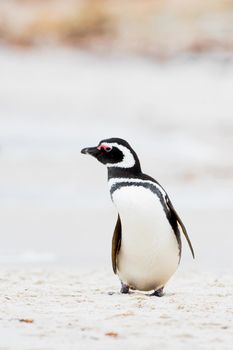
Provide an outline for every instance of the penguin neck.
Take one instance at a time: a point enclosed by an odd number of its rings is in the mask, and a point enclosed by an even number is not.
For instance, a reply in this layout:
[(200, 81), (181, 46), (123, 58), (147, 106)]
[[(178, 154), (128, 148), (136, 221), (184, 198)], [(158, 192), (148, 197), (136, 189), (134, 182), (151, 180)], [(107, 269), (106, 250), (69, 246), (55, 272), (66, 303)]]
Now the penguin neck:
[(131, 168), (110, 167), (108, 167), (108, 180), (112, 179), (113, 178), (141, 178), (139, 177), (143, 174), (142, 173), (139, 161)]

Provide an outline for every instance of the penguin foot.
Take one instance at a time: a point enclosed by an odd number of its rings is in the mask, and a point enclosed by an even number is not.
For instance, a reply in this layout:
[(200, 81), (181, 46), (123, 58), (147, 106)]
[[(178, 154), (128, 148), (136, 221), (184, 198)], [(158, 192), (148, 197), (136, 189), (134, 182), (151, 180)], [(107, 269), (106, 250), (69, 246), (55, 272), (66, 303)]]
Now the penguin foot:
[(151, 296), (155, 296), (160, 297), (164, 296), (164, 292), (163, 291), (164, 287), (161, 287), (161, 288), (157, 290), (150, 294), (148, 295)]
[(121, 288), (120, 293), (124, 294), (128, 294), (129, 292), (129, 286), (125, 284), (122, 282), (121, 283)]

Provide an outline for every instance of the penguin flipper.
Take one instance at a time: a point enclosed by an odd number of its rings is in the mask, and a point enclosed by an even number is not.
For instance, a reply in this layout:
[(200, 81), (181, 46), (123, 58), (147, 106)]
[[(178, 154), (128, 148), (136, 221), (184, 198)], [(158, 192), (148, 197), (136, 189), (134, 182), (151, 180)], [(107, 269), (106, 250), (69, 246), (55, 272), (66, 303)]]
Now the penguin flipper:
[(116, 275), (117, 272), (117, 255), (120, 249), (121, 241), (121, 222), (119, 214), (118, 213), (118, 217), (116, 225), (114, 231), (112, 241), (112, 264), (113, 270)]
[(178, 214), (174, 208), (168, 196), (167, 195), (166, 200), (167, 204), (172, 214), (175, 218), (181, 228), (184, 235), (187, 241), (193, 257), (194, 260), (195, 258), (195, 256), (194, 251), (192, 246), (191, 241), (189, 237), (186, 229), (183, 223)]

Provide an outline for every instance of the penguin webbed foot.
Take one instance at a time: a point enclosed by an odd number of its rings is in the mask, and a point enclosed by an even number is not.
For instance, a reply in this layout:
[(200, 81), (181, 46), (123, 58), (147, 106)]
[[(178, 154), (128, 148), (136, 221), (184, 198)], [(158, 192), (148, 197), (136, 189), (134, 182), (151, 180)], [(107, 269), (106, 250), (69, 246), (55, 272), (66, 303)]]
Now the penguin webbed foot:
[(120, 293), (125, 294), (129, 294), (129, 286), (125, 284), (122, 282), (121, 283), (121, 288)]
[(164, 287), (162, 287), (159, 289), (154, 291), (153, 293), (149, 294), (149, 296), (153, 296), (160, 297), (164, 296), (164, 290), (163, 292)]

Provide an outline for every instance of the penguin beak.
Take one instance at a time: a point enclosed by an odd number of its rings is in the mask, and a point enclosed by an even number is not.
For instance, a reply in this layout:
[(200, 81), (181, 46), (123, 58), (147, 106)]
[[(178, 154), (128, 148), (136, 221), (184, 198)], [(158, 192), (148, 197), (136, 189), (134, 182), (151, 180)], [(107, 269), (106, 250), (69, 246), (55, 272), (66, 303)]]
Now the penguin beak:
[(99, 152), (100, 151), (96, 148), (98, 147), (88, 147), (81, 150), (82, 155), (83, 154), (87, 154), (92, 156), (96, 156)]

